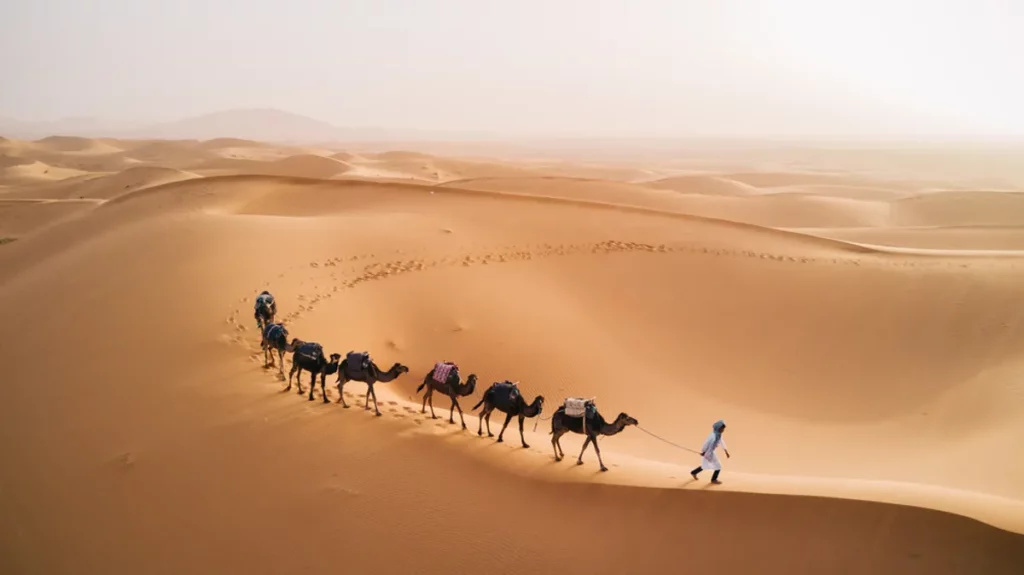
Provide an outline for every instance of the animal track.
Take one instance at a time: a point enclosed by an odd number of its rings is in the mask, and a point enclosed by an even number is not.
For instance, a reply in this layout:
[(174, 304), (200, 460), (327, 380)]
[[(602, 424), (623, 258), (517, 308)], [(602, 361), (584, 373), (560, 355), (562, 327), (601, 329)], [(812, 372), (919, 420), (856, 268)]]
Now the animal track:
[[(442, 268), (468, 267), (509, 263), (564, 256), (612, 255), (621, 253), (686, 254), (701, 256), (752, 258), (783, 265), (802, 265), (809, 264), (900, 269), (910, 268), (927, 269), (970, 269), (986, 262), (957, 262), (930, 257), (909, 258), (905, 256), (889, 257), (884, 253), (851, 253), (822, 258), (702, 245), (690, 242), (661, 243), (657, 244), (618, 240), (605, 240), (600, 242), (495, 246), (482, 253), (476, 252), (469, 246), (463, 246), (459, 253), (449, 253), (437, 259), (418, 258), (402, 250), (394, 250), (396, 257), (390, 260), (382, 259), (376, 254), (361, 254), (329, 258), (325, 260), (308, 262), (306, 269), (311, 275), (300, 281), (299, 286), (312, 286), (312, 292), (297, 294), (296, 299), (299, 303), (294, 310), (282, 317), (287, 322), (301, 319), (304, 312), (314, 312), (317, 303), (343, 291), (368, 282), (385, 279), (404, 274)], [(413, 406), (402, 405), (399, 412), (397, 401), (381, 402), (391, 407), (385, 411), (398, 419), (410, 418), (416, 425), (423, 425), (426, 421)], [(248, 348), (250, 361), (263, 364), (263, 352), (258, 343), (247, 343), (244, 337), (237, 335), (231, 339)], [(247, 325), (237, 320), (243, 310), (235, 307), (224, 320), (239, 332), (249, 331)], [(357, 395), (345, 390), (343, 394), (353, 407), (361, 406), (366, 399), (365, 393)], [(286, 381), (273, 365), (265, 369), (276, 381)], [(445, 429), (450, 425), (443, 419), (434, 423), (438, 429)], [(239, 303), (255, 301), (253, 296), (240, 298)], [(1018, 268), (1015, 262), (1000, 262), (1007, 267)]]

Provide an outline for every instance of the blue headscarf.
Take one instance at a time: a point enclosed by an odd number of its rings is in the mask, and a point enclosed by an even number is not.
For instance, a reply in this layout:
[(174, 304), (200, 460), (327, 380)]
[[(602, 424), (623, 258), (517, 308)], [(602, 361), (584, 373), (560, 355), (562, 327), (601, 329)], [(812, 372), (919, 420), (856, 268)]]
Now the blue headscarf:
[(713, 425), (713, 430), (715, 437), (715, 441), (714, 445), (717, 446), (721, 438), (722, 433), (722, 429), (726, 427), (724, 420), (717, 420)]

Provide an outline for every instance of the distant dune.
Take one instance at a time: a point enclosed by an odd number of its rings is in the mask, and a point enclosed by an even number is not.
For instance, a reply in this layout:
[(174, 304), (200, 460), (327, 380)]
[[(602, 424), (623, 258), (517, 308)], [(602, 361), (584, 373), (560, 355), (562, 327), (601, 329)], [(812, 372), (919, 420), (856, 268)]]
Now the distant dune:
[(72, 169), (56, 167), (37, 161), (29, 163), (19, 163), (0, 169), (0, 184), (11, 185), (25, 184), (43, 181), (53, 181), (82, 175), (86, 172)]
[(38, 140), (33, 143), (36, 148), (44, 151), (83, 154), (101, 154), (116, 153), (123, 150), (108, 143), (96, 139), (75, 137), (52, 136)]
[(704, 175), (688, 175), (665, 178), (645, 183), (649, 187), (676, 191), (681, 193), (720, 196), (746, 196), (759, 193), (756, 187), (738, 181), (720, 177)]
[(739, 172), (737, 173), (722, 174), (722, 177), (758, 188), (766, 188), (786, 186), (830, 185), (835, 186), (848, 186), (855, 187), (881, 183), (858, 174), (803, 172)]
[(344, 162), (327, 157), (304, 154), (300, 154), (272, 161), (264, 161), (245, 159), (232, 159), (224, 158), (212, 159), (195, 166), (196, 170), (211, 175), (222, 175), (234, 173), (246, 173), (289, 177), (330, 178), (349, 171), (352, 167)]
[(216, 138), (201, 142), (197, 147), (206, 150), (215, 150), (227, 148), (264, 148), (269, 146), (265, 143), (256, 141), (236, 138)]
[[(1024, 192), (961, 191), (965, 178), (923, 185), (879, 156), (876, 174), (862, 154), (849, 170), (767, 152), (717, 158), (691, 155), (605, 163), (586, 154), (481, 158), (427, 153), (409, 142), (380, 153), (326, 142), (306, 147), (247, 140), (236, 131), (197, 125), (168, 125), (168, 132), (211, 136), (173, 141), (64, 137), (0, 141), (0, 307), (13, 332), (0, 347), (6, 385), (0, 385), (0, 510), (0, 571), (5, 573), (300, 572), (635, 573), (705, 572), (777, 575), (798, 573), (1019, 574), (1024, 557), (1024, 320)], [(263, 289), (272, 291), (289, 337), (321, 344), (325, 354), (367, 350), (384, 373), (398, 362), (408, 370), (373, 387), (351, 380), (339, 390), (333, 373), (311, 391), (310, 372), (288, 379), (295, 355), (266, 367), (252, 309)], [(566, 457), (556, 461), (551, 418), (567, 397), (593, 397), (604, 420), (598, 453), (572, 432), (558, 438)], [(498, 412), (482, 423), (478, 405), (493, 382), (516, 381), (525, 403), (540, 406), (522, 422)], [(702, 443), (718, 418), (728, 422), (721, 485), (691, 476)], [(453, 403), (441, 390), (424, 405), (422, 385), (439, 359), (458, 362), (461, 382), (478, 377)]]

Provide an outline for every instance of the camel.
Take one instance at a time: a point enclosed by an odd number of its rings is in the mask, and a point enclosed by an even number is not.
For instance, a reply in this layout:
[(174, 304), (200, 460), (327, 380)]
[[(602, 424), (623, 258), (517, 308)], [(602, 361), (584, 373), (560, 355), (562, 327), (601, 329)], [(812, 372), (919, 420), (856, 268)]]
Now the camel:
[[(344, 401), (343, 386), (349, 381), (360, 381), (367, 384), (366, 402), (364, 404), (364, 410), (368, 409), (368, 403), (371, 396), (374, 402), (374, 409), (377, 416), (381, 416), (377, 404), (377, 400), (373, 385), (379, 382), (384, 383), (396, 380), (401, 374), (409, 372), (409, 368), (396, 362), (388, 371), (384, 372), (369, 358), (369, 354), (350, 352), (346, 358), (339, 363), (337, 383), (339, 395), (338, 402), (342, 403), (344, 408), (349, 408), (348, 404)], [(350, 366), (350, 360), (357, 362), (362, 355), (364, 365)]]
[(338, 370), (341, 355), (337, 353), (330, 354), (330, 361), (326, 360), (321, 344), (313, 342), (305, 342), (295, 348), (292, 358), (292, 367), (288, 377), (288, 385), (284, 391), (289, 391), (292, 387), (291, 382), (292, 376), (298, 372), (297, 380), (298, 394), (302, 395), (301, 378), (303, 370), (311, 372), (311, 379), (308, 400), (313, 401), (313, 394), (316, 383), (316, 376), (320, 374), (320, 383), (323, 401), (325, 403), (329, 403), (325, 387), (326, 376), (332, 375)]
[(484, 394), (480, 402), (473, 407), (472, 411), (484, 405), (479, 417), (478, 435), (482, 435), (483, 422), (486, 421), (488, 437), (493, 437), (489, 424), (491, 413), (496, 409), (506, 414), (505, 420), (496, 442), (503, 442), (503, 433), (514, 416), (518, 416), (519, 429), (523, 448), (531, 447), (525, 442), (523, 430), (524, 419), (540, 415), (545, 400), (543, 396), (539, 395), (528, 405), (520, 392), (516, 383), (506, 381), (504, 382), (495, 382)]
[(284, 363), (284, 354), (287, 352), (294, 352), (295, 348), (304, 342), (295, 337), (290, 344), (287, 340), (288, 332), (283, 323), (271, 323), (266, 326), (262, 333), (263, 337), (261, 343), (265, 358), (265, 368), (274, 366), (273, 355), (271, 350), (277, 350), (279, 358), (279, 367), (280, 379), (284, 379), (283, 367)]
[[(619, 414), (613, 423), (608, 424), (600, 414), (595, 412), (593, 418), (587, 420), (585, 433), (586, 439), (577, 461), (578, 466), (583, 464), (582, 456), (589, 444), (593, 442), (600, 466), (600, 470), (604, 472), (608, 470), (603, 462), (597, 440), (598, 435), (612, 436), (619, 433), (629, 425), (638, 425), (638, 421), (624, 412)], [(561, 436), (568, 432), (584, 434), (583, 417), (574, 417), (566, 415), (564, 404), (552, 415), (552, 444), (555, 451), (555, 461), (561, 461), (564, 456), (559, 440)]]
[(254, 306), (254, 316), (256, 320), (257, 326), (262, 332), (268, 324), (273, 324), (276, 316), (276, 302), (273, 297), (268, 291), (264, 290), (256, 299)]
[(457, 401), (458, 396), (470, 396), (475, 390), (478, 377), (474, 374), (469, 375), (465, 384), (460, 384), (460, 376), (457, 367), (453, 367), (445, 378), (445, 383), (439, 383), (434, 377), (438, 364), (426, 374), (422, 384), (415, 389), (418, 394), (425, 386), (427, 390), (423, 399), (422, 413), (426, 412), (426, 407), (429, 401), (432, 419), (437, 419), (433, 409), (432, 396), (435, 391), (445, 394), (451, 399), (452, 403), (450, 414), (449, 423), (454, 424), (453, 414), (455, 409), (459, 409), (462, 428), (467, 429), (463, 416), (463, 412)]

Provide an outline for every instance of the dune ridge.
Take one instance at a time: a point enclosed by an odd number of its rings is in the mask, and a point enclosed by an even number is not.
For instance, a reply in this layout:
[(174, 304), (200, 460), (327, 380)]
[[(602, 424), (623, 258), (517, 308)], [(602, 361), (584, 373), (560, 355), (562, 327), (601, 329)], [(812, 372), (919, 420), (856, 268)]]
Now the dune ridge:
[[(31, 178), (3, 172), (0, 192), (0, 302), (18, 333), (0, 349), (12, 385), (0, 386), (0, 444), (6, 464), (0, 472), (0, 571), (13, 573), (274, 572), (378, 569), (399, 573), (445, 570), (565, 573), (567, 549), (586, 549), (572, 569), (653, 573), (686, 567), (730, 573), (1016, 573), (1024, 562), (1024, 402), (1024, 319), (1018, 301), (1024, 270), (1024, 230), (1014, 218), (1015, 192), (977, 193), (918, 184), (865, 174), (863, 156), (849, 172), (780, 172), (756, 157), (730, 171), (660, 159), (617, 164), (550, 157), (519, 160), (448, 157), (403, 146), (381, 152), (280, 146), (231, 138), (197, 141), (56, 139), (2, 142), (8, 169), (92, 158), (90, 166), (119, 168)], [(254, 297), (265, 288), (273, 293), (290, 336), (321, 343), (327, 353), (366, 350), (385, 368), (400, 361), (410, 372), (374, 388), (382, 417), (364, 412), (366, 385), (349, 381), (340, 394), (328, 375), (325, 398), (305, 371), (287, 393), (276, 366), (266, 368), (253, 315)], [(569, 396), (595, 397), (605, 418), (628, 412), (640, 425), (600, 440), (603, 474), (591, 447), (575, 465), (583, 439), (570, 433), (561, 439), (567, 458), (555, 463), (549, 434), (553, 409)], [(543, 413), (524, 422), (523, 447), (514, 417), (497, 444), (472, 410), (489, 384), (517, 380), (527, 400), (544, 395)], [(438, 392), (424, 414), (416, 388), (441, 359), (453, 360), (480, 380), (448, 422), (451, 401)], [(718, 418), (729, 422), (722, 486), (690, 479), (696, 449)], [(452, 524), (466, 541), (452, 560)], [(29, 360), (47, 349), (46, 372)], [(496, 436), (505, 419), (496, 411), (489, 425)]]

